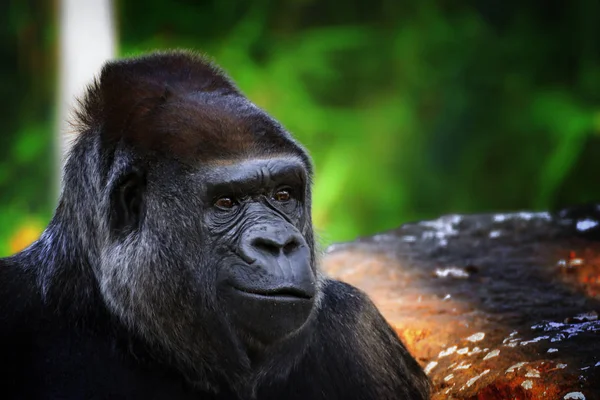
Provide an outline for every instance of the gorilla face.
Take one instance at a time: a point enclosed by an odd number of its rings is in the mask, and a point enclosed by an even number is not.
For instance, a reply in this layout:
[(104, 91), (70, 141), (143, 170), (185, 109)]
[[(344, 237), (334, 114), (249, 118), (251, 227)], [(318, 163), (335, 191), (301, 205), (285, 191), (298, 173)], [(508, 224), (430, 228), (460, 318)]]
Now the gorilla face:
[(309, 246), (302, 233), (305, 222), (305, 190), (307, 178), (305, 169), (300, 161), (291, 157), (279, 157), (270, 159), (254, 159), (232, 164), (212, 167), (204, 178), (203, 203), (207, 205), (204, 209), (205, 224), (213, 241), (218, 265), (217, 294), (219, 301), (231, 317), (232, 321), (245, 337), (267, 344), (282, 338), (300, 328), (306, 321), (312, 309), (316, 293), (316, 273)]

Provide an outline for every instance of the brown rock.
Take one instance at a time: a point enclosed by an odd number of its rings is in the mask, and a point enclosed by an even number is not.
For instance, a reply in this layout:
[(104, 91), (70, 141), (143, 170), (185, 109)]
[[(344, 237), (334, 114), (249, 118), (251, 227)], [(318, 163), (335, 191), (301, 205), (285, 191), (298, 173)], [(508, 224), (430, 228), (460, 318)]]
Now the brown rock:
[(353, 242), (330, 247), (324, 259), (325, 270), (332, 276), (352, 284), (367, 292), (432, 379), (435, 399), (600, 399), (600, 243), (575, 234), (597, 223), (588, 219), (586, 224), (577, 225), (577, 221), (551, 218), (548, 213), (517, 213), (493, 215), (446, 216), (437, 220), (405, 225), (396, 230)]

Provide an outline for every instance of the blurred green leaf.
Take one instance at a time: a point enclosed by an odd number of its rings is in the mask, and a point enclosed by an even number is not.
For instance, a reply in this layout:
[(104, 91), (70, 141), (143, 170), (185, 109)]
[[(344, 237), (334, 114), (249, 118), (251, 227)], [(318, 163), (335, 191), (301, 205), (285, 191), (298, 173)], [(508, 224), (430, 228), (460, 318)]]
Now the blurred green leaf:
[[(530, 208), (543, 209), (590, 199), (600, 200), (600, 185), (595, 185), (595, 173), (600, 167), (600, 5), (596, 2), (535, 3), (508, 1), (499, 7), (483, 2), (439, 2), (431, 0), (377, 3), (351, 2), (341, 7), (334, 1), (297, 0), (280, 2), (127, 0), (116, 2), (122, 55), (132, 55), (156, 49), (189, 48), (209, 53), (233, 78), (248, 97), (283, 123), (309, 150), (316, 164), (313, 217), (322, 242), (341, 241), (396, 227), (402, 223), (450, 212), (476, 212)], [(0, 29), (0, 46), (5, 62), (0, 64), (0, 107), (4, 112), (4, 132), (0, 140), (0, 254), (8, 254), (7, 242), (29, 220), (47, 221), (53, 205), (49, 192), (53, 128), (52, 113), (56, 36), (49, 3), (36, 0), (28, 3), (10, 2), (5, 6), (7, 21)]]

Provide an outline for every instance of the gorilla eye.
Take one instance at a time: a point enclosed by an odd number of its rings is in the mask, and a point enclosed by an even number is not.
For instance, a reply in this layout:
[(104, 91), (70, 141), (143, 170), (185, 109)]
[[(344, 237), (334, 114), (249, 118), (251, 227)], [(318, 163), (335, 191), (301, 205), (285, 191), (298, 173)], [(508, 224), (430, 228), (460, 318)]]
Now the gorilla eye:
[(230, 198), (226, 197), (222, 197), (215, 202), (215, 205), (220, 208), (226, 209), (230, 209), (233, 208), (234, 204), (234, 201)]
[(290, 200), (291, 198), (291, 196), (288, 190), (280, 190), (276, 192), (273, 197), (276, 201), (285, 202)]

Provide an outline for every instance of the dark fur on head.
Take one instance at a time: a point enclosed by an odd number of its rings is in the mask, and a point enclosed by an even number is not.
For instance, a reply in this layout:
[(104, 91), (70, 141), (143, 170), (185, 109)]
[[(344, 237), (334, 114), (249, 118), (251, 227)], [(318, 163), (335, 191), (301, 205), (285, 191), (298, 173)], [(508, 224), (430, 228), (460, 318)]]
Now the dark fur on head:
[[(270, 155), (282, 152), (295, 153), (299, 146), (279, 124), (248, 101), (222, 71), (205, 58), (189, 52), (173, 51), (153, 54), (133, 59), (120, 60), (107, 64), (102, 70), (99, 79), (90, 86), (77, 113), (76, 125), (80, 132), (100, 130), (103, 146), (110, 147), (121, 141), (135, 147), (137, 151), (156, 153), (178, 158), (180, 162), (193, 163), (215, 159)], [(303, 160), (310, 169), (310, 159), (303, 151)]]

